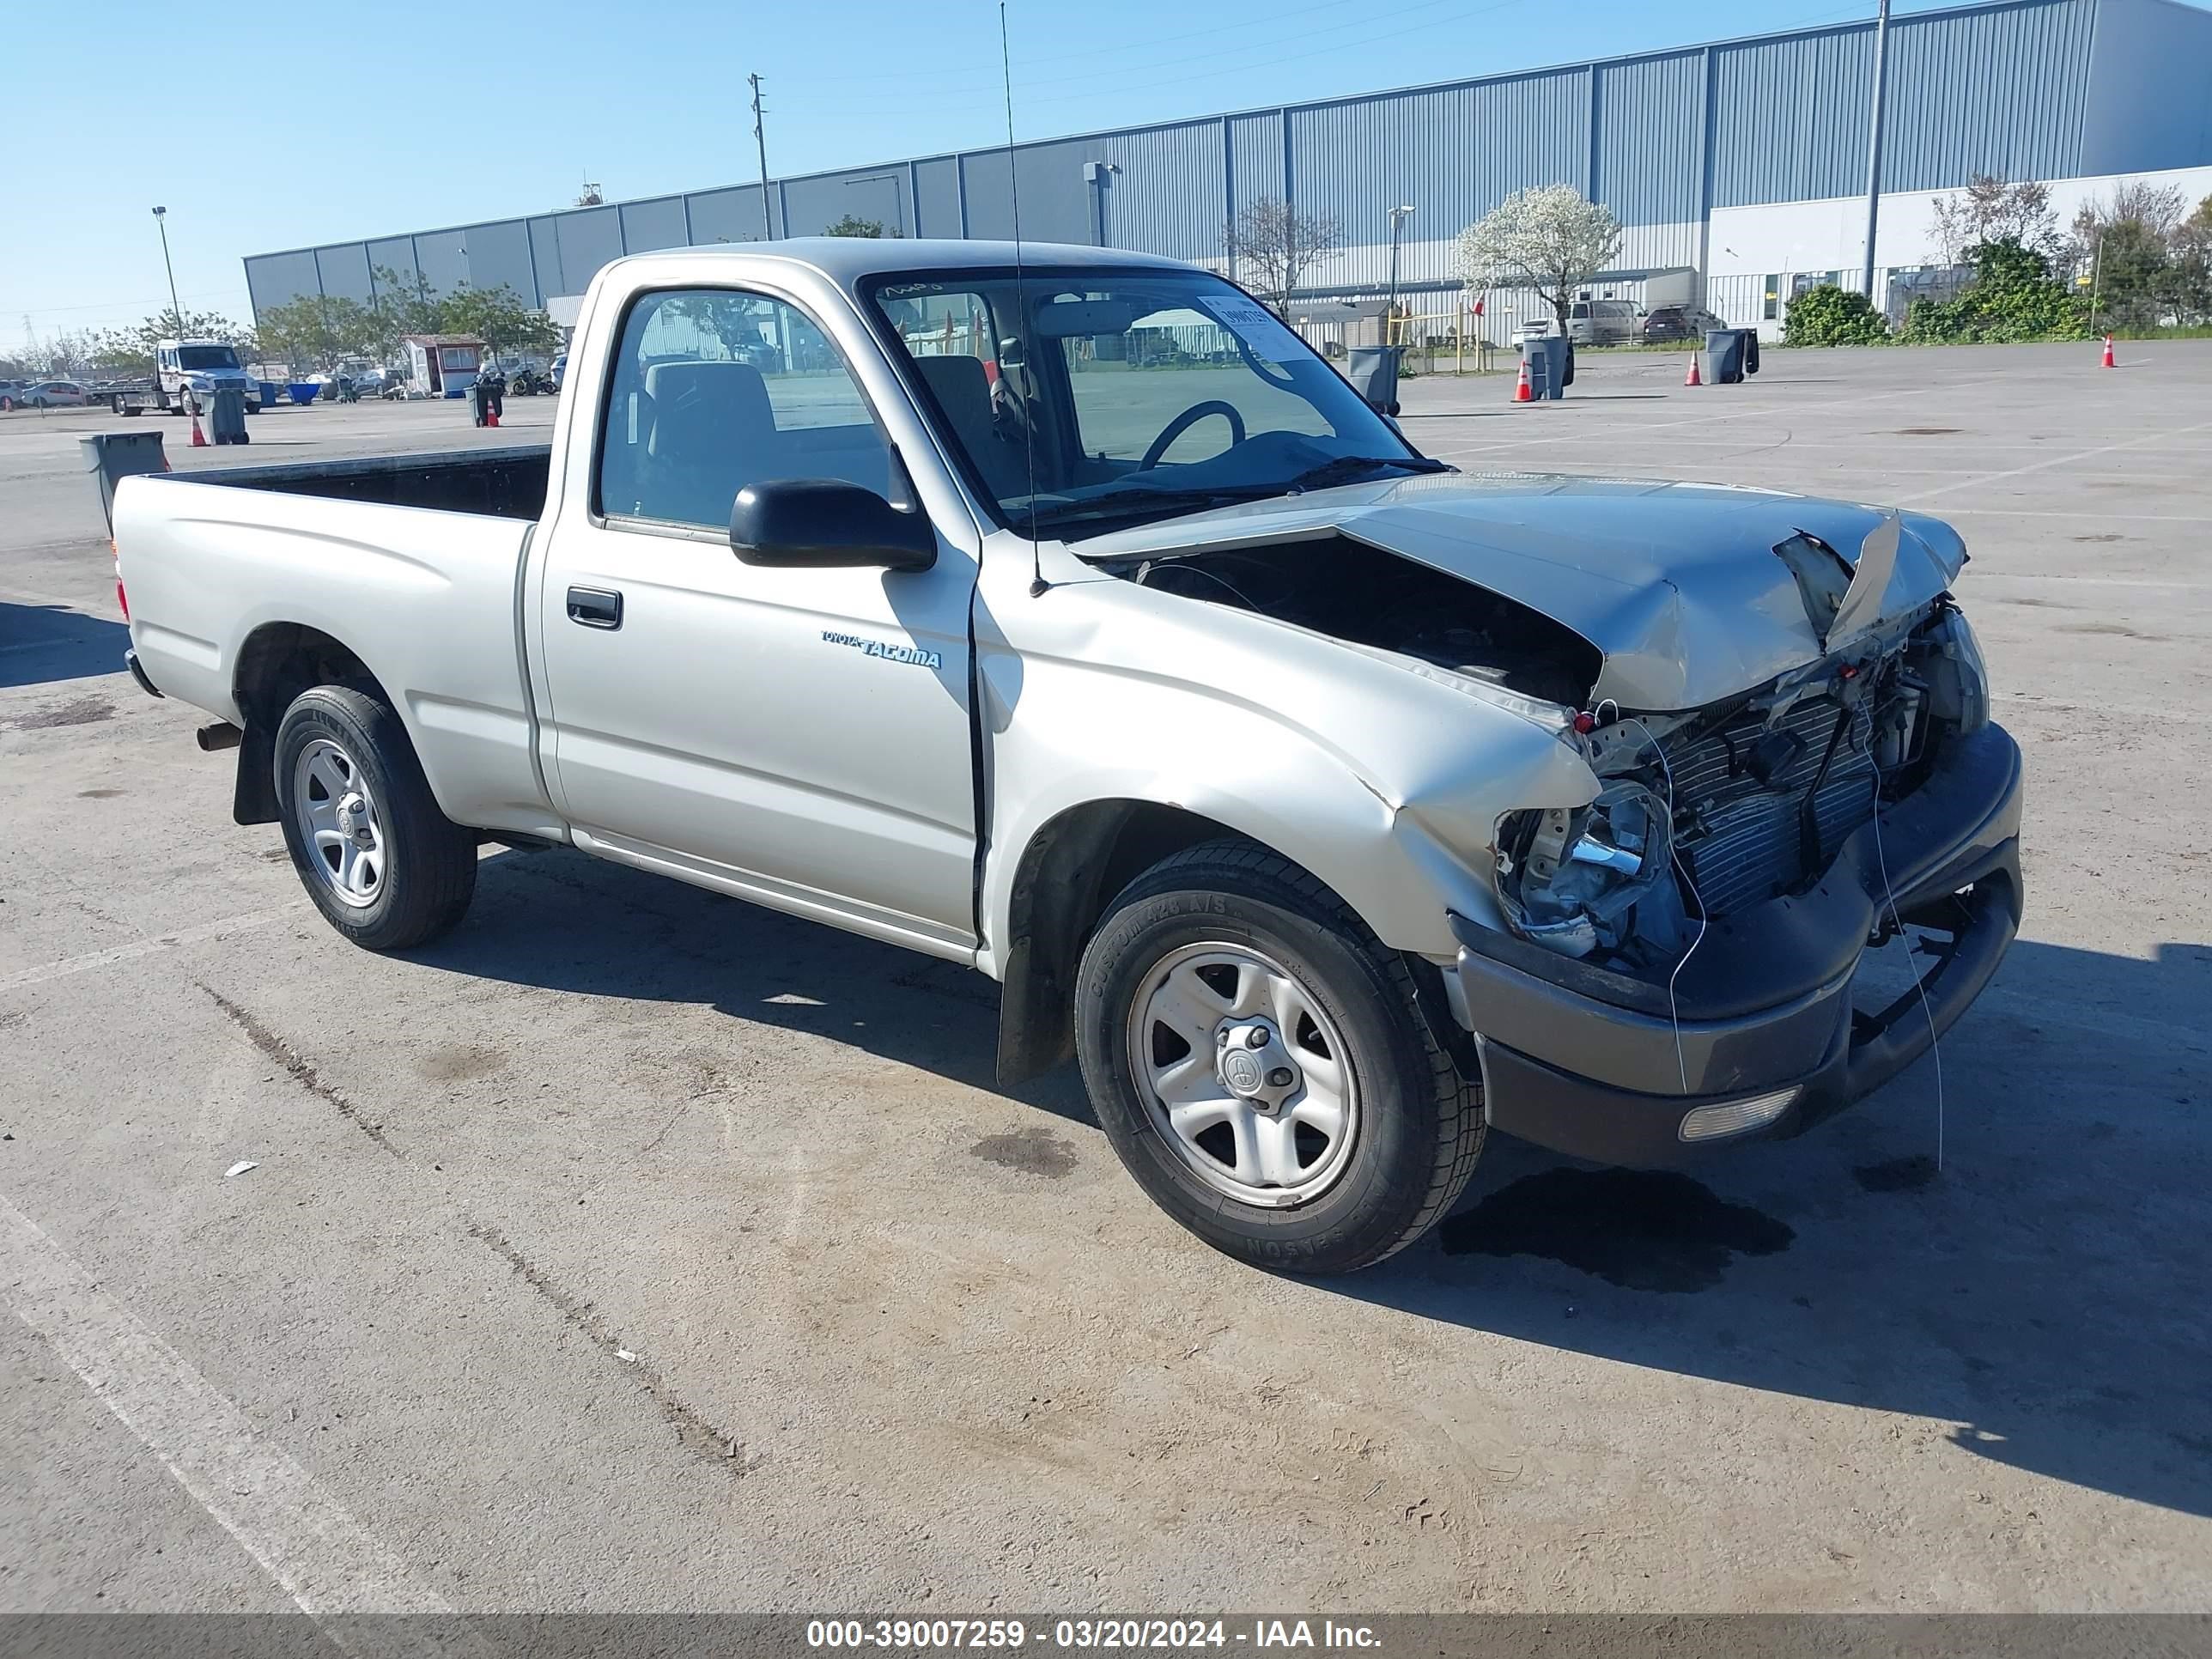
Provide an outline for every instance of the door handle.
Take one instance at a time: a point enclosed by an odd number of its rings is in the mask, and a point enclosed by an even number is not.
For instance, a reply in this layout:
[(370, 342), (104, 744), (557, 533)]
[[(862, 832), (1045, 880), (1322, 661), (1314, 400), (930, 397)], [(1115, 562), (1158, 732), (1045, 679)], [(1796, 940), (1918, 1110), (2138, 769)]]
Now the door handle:
[(605, 629), (616, 629), (621, 626), (623, 610), (623, 595), (617, 591), (572, 586), (567, 589), (566, 608), (568, 619), (580, 625)]

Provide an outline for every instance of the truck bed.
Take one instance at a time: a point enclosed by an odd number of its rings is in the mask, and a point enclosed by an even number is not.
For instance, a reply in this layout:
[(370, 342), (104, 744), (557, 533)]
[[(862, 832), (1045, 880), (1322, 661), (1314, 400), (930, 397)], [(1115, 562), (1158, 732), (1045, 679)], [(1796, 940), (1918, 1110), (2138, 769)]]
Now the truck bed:
[(372, 457), (225, 469), (218, 472), (180, 475), (188, 481), (340, 500), (533, 521), (542, 512), (550, 472), (550, 444)]
[(248, 726), (235, 695), (241, 667), (319, 636), (365, 664), (404, 721), (441, 806), (457, 823), (549, 836), (562, 834), (536, 768), (533, 713), (524, 671), (524, 549), (545, 500), (550, 448), (538, 446), (128, 476), (117, 487), (112, 525), (140, 665), (161, 692)]

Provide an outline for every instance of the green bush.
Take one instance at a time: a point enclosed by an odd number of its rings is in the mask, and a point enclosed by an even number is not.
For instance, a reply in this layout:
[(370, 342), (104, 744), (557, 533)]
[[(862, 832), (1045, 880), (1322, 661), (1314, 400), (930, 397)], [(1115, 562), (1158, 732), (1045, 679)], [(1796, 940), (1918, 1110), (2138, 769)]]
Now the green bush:
[(1911, 343), (2008, 342), (2081, 339), (2089, 337), (2081, 303), (2065, 285), (2051, 278), (2043, 256), (2014, 240), (2004, 239), (1980, 244), (1970, 252), (1978, 273), (1973, 287), (1948, 303), (1918, 299), (1910, 307), (1902, 337)]
[(1790, 301), (1784, 324), (1784, 343), (1792, 346), (1828, 346), (1877, 343), (1887, 338), (1887, 325), (1863, 294), (1847, 291), (1832, 283), (1818, 285), (1798, 295)]

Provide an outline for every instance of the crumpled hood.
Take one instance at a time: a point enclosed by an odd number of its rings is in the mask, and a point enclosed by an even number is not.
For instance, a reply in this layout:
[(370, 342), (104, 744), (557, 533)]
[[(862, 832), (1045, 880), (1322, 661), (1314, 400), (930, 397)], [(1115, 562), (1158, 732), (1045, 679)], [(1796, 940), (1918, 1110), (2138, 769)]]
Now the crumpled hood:
[[(1077, 550), (1088, 560), (1115, 559), (1342, 535), (1462, 579), (1539, 611), (1590, 641), (1605, 659), (1592, 696), (1642, 711), (1690, 709), (1755, 687), (1823, 655), (1823, 642), (1790, 568), (1773, 550), (1801, 532), (1817, 538), (1855, 568), (1863, 541), (1884, 520), (1884, 509), (1761, 489), (1670, 482), (1531, 475), (1439, 474), (1268, 499), (1085, 539)], [(1899, 544), (1888, 582), (1866, 623), (1877, 624), (1928, 605), (1954, 581), (1967, 556), (1959, 535), (1939, 519), (1901, 512)]]

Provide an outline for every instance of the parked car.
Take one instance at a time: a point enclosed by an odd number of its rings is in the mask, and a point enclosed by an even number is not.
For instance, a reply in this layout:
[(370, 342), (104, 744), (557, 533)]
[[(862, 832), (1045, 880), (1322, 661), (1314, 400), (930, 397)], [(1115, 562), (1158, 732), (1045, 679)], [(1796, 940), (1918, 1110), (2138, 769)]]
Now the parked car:
[[(114, 488), (118, 576), (141, 685), (210, 712), (203, 747), (236, 744), (235, 818), (277, 824), (311, 901), (343, 937), (377, 951), (421, 945), (462, 920), (486, 842), (563, 845), (973, 968), (1001, 982), (998, 1075), (1010, 1085), (1073, 1056), (1110, 1144), (1156, 1202), (1217, 1249), (1275, 1271), (1342, 1273), (1388, 1257), (1450, 1210), (1493, 1128), (1610, 1164), (1668, 1164), (1825, 1119), (1923, 1055), (1996, 973), (2020, 919), (2021, 751), (1997, 725), (1976, 638), (1952, 596), (1966, 555), (1952, 527), (1918, 513), (1672, 482), (1455, 474), (1419, 452), (1266, 308), (1221, 278), (1168, 259), (1095, 247), (823, 240), (632, 255), (594, 277), (550, 445), (125, 477)], [(1205, 377), (1083, 373), (1139, 331), (1196, 317), (1234, 337), (1237, 358)], [(1861, 953), (1911, 927), (1929, 965), (1881, 1014), (1853, 1009)], [(818, 342), (773, 374), (731, 354), (744, 338)]]
[(0, 379), (0, 413), (19, 407), (23, 403), (26, 392), (35, 382), (17, 379)]
[(1634, 302), (1617, 300), (1577, 300), (1568, 306), (1567, 336), (1577, 345), (1602, 345), (1628, 343), (1638, 337), (1640, 313)]
[(1646, 314), (1642, 325), (1642, 338), (1649, 344), (1680, 341), (1702, 343), (1708, 331), (1726, 325), (1715, 314), (1699, 307), (1683, 305), (1660, 306)]
[(557, 393), (563, 385), (569, 356), (564, 351), (553, 357), (550, 370), (550, 379), (554, 391)]
[(88, 401), (87, 391), (82, 383), (71, 380), (56, 379), (35, 382), (27, 386), (21, 393), (20, 402), (24, 405), (41, 410), (65, 406), (82, 406)]

